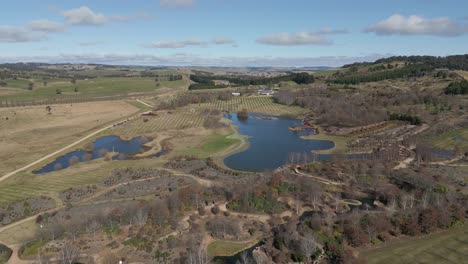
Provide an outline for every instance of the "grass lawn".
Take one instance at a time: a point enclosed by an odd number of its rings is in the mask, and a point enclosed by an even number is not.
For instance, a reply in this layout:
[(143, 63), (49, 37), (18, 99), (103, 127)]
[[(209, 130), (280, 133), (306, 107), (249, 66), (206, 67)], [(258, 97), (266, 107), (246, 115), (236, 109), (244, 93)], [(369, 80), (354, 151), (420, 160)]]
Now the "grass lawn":
[(398, 240), (390, 243), (382, 247), (361, 252), (361, 256), (366, 259), (368, 264), (372, 264), (377, 263), (381, 264), (390, 263), (436, 263), (440, 264), (449, 263), (467, 263), (468, 241), (468, 226), (465, 224), (440, 233), (430, 235), (419, 238), (411, 238)]
[(304, 136), (301, 138), (305, 139), (326, 140), (332, 141), (336, 144), (333, 148), (326, 150), (315, 151), (321, 154), (330, 154), (341, 153), (345, 153), (348, 151), (347, 142), (348, 142), (352, 139), (351, 137), (343, 136), (330, 135), (323, 133), (323, 132), (319, 127), (319, 133), (315, 135)]
[(180, 150), (175, 152), (180, 155), (191, 155), (196, 156), (201, 158), (205, 158), (217, 153), (239, 142), (239, 140), (230, 138), (225, 135), (216, 134), (210, 136), (198, 147), (194, 147)]
[(0, 240), (11, 245), (22, 243), (25, 241), (31, 241), (35, 236), (38, 230), (38, 226), (35, 224), (35, 220), (30, 220), (0, 232)]
[(456, 145), (460, 150), (464, 151), (468, 151), (468, 128), (463, 128), (458, 129), (454, 129), (440, 135), (439, 135), (432, 139), (432, 144), (436, 147), (444, 149), (453, 149)]
[(236, 254), (241, 251), (253, 246), (257, 243), (257, 241), (243, 242), (237, 242), (225, 241), (217, 240), (210, 243), (207, 248), (208, 254), (210, 256), (231, 256)]
[(32, 243), (25, 248), (22, 255), (26, 257), (29, 256), (33, 256), (37, 254), (39, 249), (45, 245), (46, 243), (46, 241), (44, 240), (39, 240)]

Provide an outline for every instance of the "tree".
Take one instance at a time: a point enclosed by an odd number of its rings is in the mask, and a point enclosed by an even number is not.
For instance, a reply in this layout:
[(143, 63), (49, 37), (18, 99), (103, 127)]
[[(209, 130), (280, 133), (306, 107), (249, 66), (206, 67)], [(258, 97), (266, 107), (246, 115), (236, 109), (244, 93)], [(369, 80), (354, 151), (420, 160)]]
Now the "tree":
[(312, 255), (316, 252), (317, 248), (317, 244), (313, 238), (301, 238), (299, 242), (299, 249), (303, 256), (304, 255), (308, 261), (309, 260), (310, 260)]
[(65, 264), (72, 264), (76, 262), (80, 254), (80, 252), (79, 248), (70, 243), (65, 243), (61, 250), (59, 254), (59, 258), (60, 258), (62, 263)]
[(72, 156), (69, 160), (69, 165), (72, 166), (78, 163), (79, 162), (79, 158), (76, 156)]
[(62, 93), (61, 89), (56, 89), (56, 94), (58, 95), (62, 94)]
[(46, 106), (46, 111), (49, 113), (47, 114), (51, 114), (52, 109), (51, 106)]
[(48, 82), (46, 80), (44, 81), (43, 82), (43, 86), (47, 86)]
[(34, 82), (29, 82), (28, 86), (28, 90), (33, 90), (34, 86)]
[(243, 109), (237, 113), (238, 120), (239, 119), (244, 119), (244, 120), (248, 118), (249, 117), (249, 113), (248, 113), (247, 109), (243, 108), (245, 109)]

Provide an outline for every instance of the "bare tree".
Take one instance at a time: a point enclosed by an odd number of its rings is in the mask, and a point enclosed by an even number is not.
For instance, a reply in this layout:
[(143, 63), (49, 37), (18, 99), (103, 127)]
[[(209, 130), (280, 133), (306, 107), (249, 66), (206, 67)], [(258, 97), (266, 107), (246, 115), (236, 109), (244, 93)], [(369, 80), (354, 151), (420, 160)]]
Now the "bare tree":
[(255, 263), (253, 259), (249, 256), (248, 252), (244, 250), (239, 255), (239, 260), (236, 261), (236, 264), (251, 264)]
[(310, 260), (311, 257), (317, 249), (317, 244), (313, 238), (303, 238), (301, 239), (300, 240), (299, 249), (302, 254), (308, 259), (306, 260)]
[(61, 263), (66, 264), (72, 264), (76, 262), (80, 254), (80, 252), (79, 248), (70, 243), (65, 243), (60, 253), (59, 254), (61, 261)]
[(140, 208), (133, 217), (133, 222), (138, 226), (142, 226), (146, 224), (148, 217), (148, 212), (142, 208)]

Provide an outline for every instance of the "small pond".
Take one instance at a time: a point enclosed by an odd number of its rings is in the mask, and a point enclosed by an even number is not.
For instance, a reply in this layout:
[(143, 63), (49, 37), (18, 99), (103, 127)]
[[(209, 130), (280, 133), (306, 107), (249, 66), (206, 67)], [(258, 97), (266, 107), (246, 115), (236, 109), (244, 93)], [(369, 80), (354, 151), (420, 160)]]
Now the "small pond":
[(105, 136), (98, 139), (92, 143), (92, 150), (88, 151), (82, 150), (76, 150), (59, 157), (53, 162), (34, 172), (36, 174), (41, 174), (67, 168), (72, 164), (76, 162), (80, 162), (92, 160), (102, 157), (104, 153), (114, 151), (119, 153), (119, 155), (114, 156), (113, 159), (126, 159), (128, 155), (135, 154), (144, 150), (143, 145), (149, 140), (141, 136), (130, 140), (124, 140), (116, 136)]
[(318, 161), (327, 161), (331, 159), (335, 156), (343, 158), (358, 159), (363, 159), (368, 157), (368, 155), (362, 154), (341, 155), (327, 154), (320, 154), (312, 156), (311, 151), (332, 149), (335, 145), (333, 141), (323, 140), (306, 140), (301, 138), (301, 136), (314, 133), (314, 129), (307, 129), (303, 131), (292, 131), (288, 128), (302, 125), (301, 121), (297, 119), (287, 118), (254, 113), (250, 113), (247, 119), (239, 119), (236, 114), (226, 114), (225, 117), (231, 120), (238, 129), (241, 134), (248, 136), (249, 147), (242, 151), (231, 155), (224, 159), (224, 164), (228, 167), (236, 170), (251, 171), (260, 171), (277, 168), (287, 163), (290, 153), (306, 153), (310, 162), (313, 158)]

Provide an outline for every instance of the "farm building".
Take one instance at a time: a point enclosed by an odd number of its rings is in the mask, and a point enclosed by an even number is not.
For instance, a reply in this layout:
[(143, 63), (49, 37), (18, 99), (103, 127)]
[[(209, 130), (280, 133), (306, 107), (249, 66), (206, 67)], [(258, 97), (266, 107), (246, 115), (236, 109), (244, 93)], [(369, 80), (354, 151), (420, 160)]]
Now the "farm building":
[(270, 89), (262, 89), (264, 90), (260, 90), (257, 92), (261, 95), (270, 95), (274, 94), (274, 91)]

